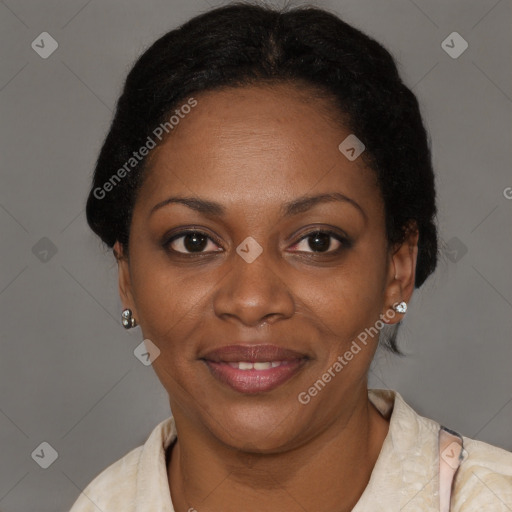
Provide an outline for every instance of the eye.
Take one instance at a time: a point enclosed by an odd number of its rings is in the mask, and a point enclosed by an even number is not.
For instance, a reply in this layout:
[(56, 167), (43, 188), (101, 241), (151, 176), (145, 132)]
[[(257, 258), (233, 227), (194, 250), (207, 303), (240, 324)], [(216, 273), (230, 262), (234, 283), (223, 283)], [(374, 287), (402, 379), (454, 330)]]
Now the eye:
[[(331, 254), (339, 252), (344, 248), (349, 248), (352, 244), (349, 239), (335, 232), (328, 230), (316, 230), (308, 233), (300, 239), (298, 243), (292, 247), (303, 247), (297, 251), (300, 252), (311, 252), (306, 250), (308, 248), (312, 249), (312, 253), (327, 253)], [(337, 247), (333, 250), (329, 250), (332, 246), (331, 241), (334, 237)]]
[[(194, 254), (203, 254), (222, 251), (222, 249), (215, 249), (218, 245), (211, 236), (199, 230), (185, 230), (174, 235), (163, 243), (163, 246), (175, 253), (187, 255)], [(317, 254), (326, 253), (331, 254), (339, 252), (344, 248), (351, 248), (352, 242), (347, 238), (334, 231), (317, 229), (308, 233), (301, 238), (292, 248), (300, 247), (297, 252), (311, 252)], [(337, 246), (333, 251), (332, 247), (331, 239), (334, 239)], [(207, 251), (209, 242), (212, 247)], [(308, 248), (313, 250), (308, 251)]]
[(188, 231), (183, 231), (175, 235), (164, 243), (164, 247), (170, 247), (170, 250), (182, 254), (200, 254), (204, 252), (217, 252), (214, 248), (214, 250), (203, 251), (210, 241), (215, 247), (216, 244), (210, 236), (205, 233), (198, 230), (186, 230)]

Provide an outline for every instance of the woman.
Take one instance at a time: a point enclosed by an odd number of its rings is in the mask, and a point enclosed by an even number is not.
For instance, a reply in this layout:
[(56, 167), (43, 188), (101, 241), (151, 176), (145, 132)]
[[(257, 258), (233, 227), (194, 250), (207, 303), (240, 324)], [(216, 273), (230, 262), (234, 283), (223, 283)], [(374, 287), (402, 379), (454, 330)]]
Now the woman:
[(512, 453), (460, 435), (416, 414), (395, 391), (367, 390), (367, 374), (379, 341), (397, 354), (396, 331), (413, 293), (436, 268), (437, 244), (435, 190), (430, 151), (417, 100), (401, 80), (392, 57), (380, 44), (318, 7), (281, 10), (237, 3), (211, 10), (163, 36), (143, 54), (129, 74), (108, 135), (100, 153), (87, 206), (88, 224), (114, 252), (118, 264), (123, 326), (140, 326), (147, 349), (145, 355), (168, 393), (173, 416), (157, 426), (145, 443), (109, 467), (91, 482), (73, 506), (72, 512), (101, 511), (344, 511), (483, 510), (512, 510)]

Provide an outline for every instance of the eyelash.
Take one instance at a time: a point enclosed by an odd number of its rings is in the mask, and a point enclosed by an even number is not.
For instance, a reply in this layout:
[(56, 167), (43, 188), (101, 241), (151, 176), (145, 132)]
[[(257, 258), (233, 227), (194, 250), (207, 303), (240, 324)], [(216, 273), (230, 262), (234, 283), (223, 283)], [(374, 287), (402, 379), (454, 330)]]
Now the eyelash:
[[(319, 256), (336, 254), (345, 249), (349, 249), (353, 244), (351, 240), (334, 231), (327, 229), (315, 229), (303, 235), (293, 246), (297, 245), (304, 240), (317, 234), (325, 234), (335, 239), (340, 243), (340, 247), (334, 251), (330, 250), (323, 252), (317, 252), (313, 251), (309, 252), (301, 251), (296, 252)], [(181, 256), (189, 257), (202, 256), (220, 251), (195, 252), (181, 252), (170, 248), (171, 243), (189, 234), (195, 234), (203, 236), (218, 245), (220, 245), (216, 240), (206, 233), (198, 229), (183, 230), (169, 238), (163, 243), (163, 247), (172, 253)]]

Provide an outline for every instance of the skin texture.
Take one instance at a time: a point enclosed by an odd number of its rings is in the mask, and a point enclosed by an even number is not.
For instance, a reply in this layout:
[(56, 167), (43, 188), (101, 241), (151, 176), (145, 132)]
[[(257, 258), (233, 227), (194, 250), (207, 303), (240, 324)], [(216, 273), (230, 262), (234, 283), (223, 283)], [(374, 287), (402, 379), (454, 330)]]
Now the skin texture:
[[(179, 434), (168, 463), (169, 484), (176, 512), (184, 512), (193, 507), (198, 511), (348, 511), (354, 506), (366, 486), (388, 430), (388, 423), (367, 399), (367, 375), (378, 341), (376, 336), (305, 406), (297, 400), (298, 393), (307, 391), (365, 329), (373, 325), (397, 302), (410, 300), (414, 287), (418, 234), (412, 229), (401, 246), (389, 247), (385, 233), (384, 207), (373, 170), (365, 167), (361, 157), (350, 162), (337, 147), (351, 133), (325, 115), (334, 108), (319, 98), (308, 100), (305, 89), (283, 84), (270, 87), (260, 85), (196, 94), (197, 104), (162, 145), (152, 152), (146, 178), (138, 194), (131, 223), (128, 259), (119, 243), (114, 246), (119, 266), (119, 287), (123, 305), (131, 309), (144, 335), (162, 351), (152, 366), (167, 391)], [(274, 390), (254, 395), (239, 393), (216, 380), (199, 357), (209, 350), (236, 343), (273, 344), (305, 353), (310, 358), (300, 372)], [(357, 202), (364, 213), (349, 202), (325, 202), (288, 218), (280, 214), (281, 205), (300, 196), (339, 192)], [(201, 214), (182, 204), (171, 203), (150, 214), (152, 207), (172, 195), (193, 196), (221, 203), (227, 209), (224, 217)], [(171, 235), (193, 226), (208, 235), (199, 255), (188, 256), (183, 237), (164, 247)], [(344, 247), (333, 237), (323, 250), (307, 233), (329, 228), (352, 239), (352, 246)], [(248, 264), (235, 250), (248, 237), (253, 237), (264, 250), (256, 260)], [(387, 323), (397, 323), (404, 315), (396, 313)]]

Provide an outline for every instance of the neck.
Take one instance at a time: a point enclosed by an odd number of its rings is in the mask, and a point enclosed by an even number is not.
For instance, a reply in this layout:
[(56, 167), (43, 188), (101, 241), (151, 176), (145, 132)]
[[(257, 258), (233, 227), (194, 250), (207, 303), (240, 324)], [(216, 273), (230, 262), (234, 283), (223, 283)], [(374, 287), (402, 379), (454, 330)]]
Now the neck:
[(309, 442), (290, 451), (273, 454), (246, 453), (229, 447), (194, 427), (193, 423), (179, 411), (173, 411), (176, 423), (179, 427), (179, 437), (173, 446), (168, 466), (169, 485), (174, 506), (176, 512), (196, 511), (200, 512), (242, 510), (249, 512), (264, 510), (270, 512), (286, 510), (292, 512), (308, 510), (317, 510), (343, 512), (352, 510), (366, 487), (388, 431), (389, 422), (382, 416), (365, 395), (349, 414), (344, 414)]

